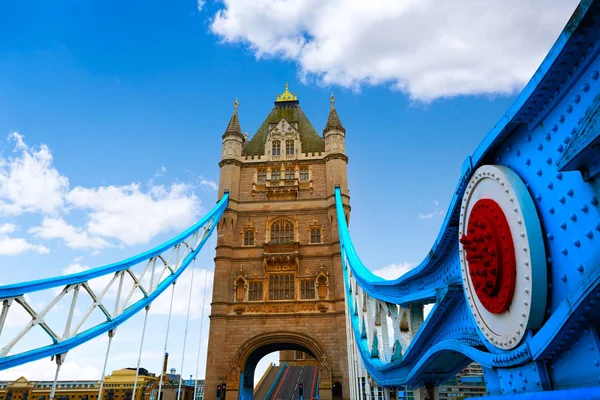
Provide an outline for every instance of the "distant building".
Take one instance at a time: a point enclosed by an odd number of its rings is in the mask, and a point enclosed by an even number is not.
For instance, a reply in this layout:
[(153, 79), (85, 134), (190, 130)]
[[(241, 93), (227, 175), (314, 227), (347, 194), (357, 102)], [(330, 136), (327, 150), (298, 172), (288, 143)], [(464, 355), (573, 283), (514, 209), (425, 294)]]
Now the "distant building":
[(442, 384), (439, 389), (439, 399), (460, 399), (485, 396), (487, 391), (483, 374), (483, 370), (480, 364), (473, 363), (464, 369), (455, 376)]
[[(137, 384), (135, 399), (132, 398), (135, 376), (135, 367), (113, 371), (111, 375), (105, 377), (101, 398), (104, 400), (148, 400), (150, 387), (157, 379), (155, 375), (149, 373), (146, 369), (140, 368)], [(0, 381), (0, 400), (49, 400), (53, 381), (29, 381), (24, 376), (14, 381)], [(75, 380), (73, 381), (58, 381), (56, 387), (55, 400), (98, 400), (99, 380)]]

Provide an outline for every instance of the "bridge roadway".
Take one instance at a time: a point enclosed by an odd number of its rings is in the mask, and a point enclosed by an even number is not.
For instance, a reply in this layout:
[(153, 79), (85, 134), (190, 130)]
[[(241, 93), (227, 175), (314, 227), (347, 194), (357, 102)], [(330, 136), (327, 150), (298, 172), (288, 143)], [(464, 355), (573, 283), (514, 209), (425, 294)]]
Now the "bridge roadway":
[(254, 392), (253, 398), (259, 400), (266, 399), (269, 391), (274, 384), (276, 384), (276, 379), (282, 366), (273, 366), (268, 372), (266, 376), (262, 379), (260, 383)]
[(316, 388), (316, 366), (290, 366), (285, 374), (279, 383), (278, 387), (274, 393), (271, 399), (280, 400), (299, 400), (300, 398), (298, 394), (298, 384), (304, 384), (304, 393), (303, 400), (311, 400), (312, 397)]

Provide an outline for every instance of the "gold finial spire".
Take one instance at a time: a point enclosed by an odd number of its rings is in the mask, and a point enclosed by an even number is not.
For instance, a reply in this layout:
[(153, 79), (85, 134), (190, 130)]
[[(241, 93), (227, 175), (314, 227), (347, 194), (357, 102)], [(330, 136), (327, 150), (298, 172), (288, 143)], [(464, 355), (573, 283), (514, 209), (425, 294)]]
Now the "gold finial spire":
[(238, 98), (236, 98), (233, 105), (234, 105), (234, 112), (237, 112), (239, 105), (239, 103)]
[(289, 90), (289, 86), (287, 82), (286, 83), (286, 88), (284, 92), (280, 95), (276, 95), (276, 102), (296, 101), (298, 100), (296, 94), (292, 94)]
[(331, 108), (334, 108), (335, 106), (334, 101), (335, 103), (335, 99), (334, 94), (335, 93), (331, 92), (331, 95), (329, 99), (331, 104)]

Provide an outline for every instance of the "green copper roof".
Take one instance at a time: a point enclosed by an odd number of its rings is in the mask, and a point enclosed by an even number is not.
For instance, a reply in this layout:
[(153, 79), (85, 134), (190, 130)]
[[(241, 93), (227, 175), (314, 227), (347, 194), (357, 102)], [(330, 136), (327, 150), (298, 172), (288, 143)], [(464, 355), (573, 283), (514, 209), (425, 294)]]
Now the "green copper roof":
[(303, 153), (321, 152), (324, 151), (325, 145), (324, 139), (317, 133), (312, 125), (301, 109), (298, 101), (290, 101), (286, 102), (276, 102), (274, 107), (252, 138), (245, 146), (243, 150), (243, 155), (264, 154), (265, 144), (267, 139), (269, 124), (276, 124), (284, 117), (289, 123), (297, 122)]

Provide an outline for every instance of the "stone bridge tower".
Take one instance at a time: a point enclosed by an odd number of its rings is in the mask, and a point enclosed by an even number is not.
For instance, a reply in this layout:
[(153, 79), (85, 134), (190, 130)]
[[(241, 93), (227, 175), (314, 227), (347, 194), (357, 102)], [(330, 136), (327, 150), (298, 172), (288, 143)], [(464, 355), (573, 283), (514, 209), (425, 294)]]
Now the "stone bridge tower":
[[(218, 232), (205, 390), (205, 400), (215, 399), (217, 384), (226, 384), (226, 399), (251, 398), (256, 364), (264, 355), (274, 351), (300, 350), (315, 358), (318, 366), (320, 399), (349, 398), (348, 369), (343, 279), (335, 210), (334, 187), (341, 187), (348, 219), (350, 209), (346, 173), (347, 158), (344, 150), (345, 132), (335, 108), (333, 94), (328, 119), (322, 136), (317, 133), (301, 109), (296, 96), (289, 92), (286, 84), (286, 91), (277, 97), (274, 106), (251, 140), (242, 134), (238, 114), (238, 103), (236, 98), (233, 114), (223, 136), (222, 157), (220, 164), (219, 196), (226, 192), (230, 194), (229, 205), (218, 226)], [(334, 386), (342, 389), (342, 398), (335, 392)]]

